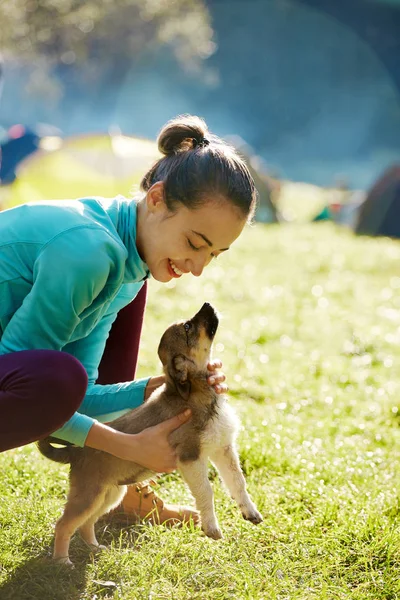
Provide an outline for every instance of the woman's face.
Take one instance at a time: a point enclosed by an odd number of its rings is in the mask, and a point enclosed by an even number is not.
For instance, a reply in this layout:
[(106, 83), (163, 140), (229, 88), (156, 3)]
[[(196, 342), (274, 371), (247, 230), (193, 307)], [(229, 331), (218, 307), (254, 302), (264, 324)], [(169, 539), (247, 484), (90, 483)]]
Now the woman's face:
[(203, 270), (213, 259), (223, 252), (227, 251), (243, 230), (246, 220), (232, 204), (226, 200), (208, 201), (196, 210), (190, 210), (180, 204), (175, 212), (170, 212), (164, 201), (162, 183), (156, 183), (148, 192), (145, 200), (146, 210), (144, 219), (139, 218), (137, 242), (139, 252), (146, 263), (154, 279), (161, 282), (168, 282), (174, 278), (178, 278), (187, 273), (191, 273), (196, 276), (200, 276)]

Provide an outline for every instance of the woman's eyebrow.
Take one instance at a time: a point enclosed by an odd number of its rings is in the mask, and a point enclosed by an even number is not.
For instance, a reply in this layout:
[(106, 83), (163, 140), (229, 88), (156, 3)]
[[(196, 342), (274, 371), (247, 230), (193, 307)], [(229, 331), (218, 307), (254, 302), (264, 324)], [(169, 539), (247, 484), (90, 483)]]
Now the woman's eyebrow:
[(212, 247), (213, 245), (213, 243), (203, 234), (196, 231), (192, 230), (192, 234), (193, 233), (201, 237), (208, 245), (208, 246)]
[[(192, 232), (193, 233), (199, 236), (211, 247), (213, 246), (213, 243), (203, 234), (202, 233), (191, 230)], [(228, 250), (230, 248), (225, 248), (218, 250), (221, 252)]]

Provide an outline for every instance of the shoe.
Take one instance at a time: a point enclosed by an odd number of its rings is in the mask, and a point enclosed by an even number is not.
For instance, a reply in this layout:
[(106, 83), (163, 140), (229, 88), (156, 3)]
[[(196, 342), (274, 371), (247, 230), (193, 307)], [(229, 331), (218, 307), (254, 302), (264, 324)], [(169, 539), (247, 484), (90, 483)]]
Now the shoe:
[(200, 521), (199, 513), (195, 510), (188, 507), (176, 505), (166, 505), (163, 500), (157, 496), (151, 486), (157, 483), (153, 480), (130, 485), (126, 494), (121, 504), (104, 516), (113, 523), (120, 523), (128, 525), (142, 521), (155, 525), (161, 525), (174, 526), (192, 521), (194, 525), (198, 525)]

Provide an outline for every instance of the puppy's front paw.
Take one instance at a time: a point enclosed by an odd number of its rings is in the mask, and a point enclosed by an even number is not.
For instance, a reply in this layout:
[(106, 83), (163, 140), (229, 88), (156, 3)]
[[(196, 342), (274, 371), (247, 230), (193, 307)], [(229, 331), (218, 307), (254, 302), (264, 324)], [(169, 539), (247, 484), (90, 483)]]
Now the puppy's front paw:
[(244, 512), (242, 513), (244, 518), (245, 519), (253, 523), (254, 524), (258, 524), (262, 522), (263, 518), (261, 514), (254, 507), (254, 509), (245, 513)]
[(214, 526), (204, 527), (203, 525), (202, 529), (206, 536), (211, 538), (215, 540), (222, 539), (223, 536), (221, 531), (218, 526)]

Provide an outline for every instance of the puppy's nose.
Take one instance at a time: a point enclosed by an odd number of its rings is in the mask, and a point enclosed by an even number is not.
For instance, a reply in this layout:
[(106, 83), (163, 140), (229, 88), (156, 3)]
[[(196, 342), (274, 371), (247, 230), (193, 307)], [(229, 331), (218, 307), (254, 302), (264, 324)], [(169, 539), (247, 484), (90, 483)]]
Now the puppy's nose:
[(205, 302), (200, 310), (200, 312), (204, 310), (209, 311), (213, 311), (215, 314), (215, 310), (210, 303), (206, 302)]
[(212, 305), (210, 303), (206, 302), (207, 303), (204, 303), (197, 315), (202, 316), (206, 318), (216, 317), (218, 321), (218, 319), (216, 311)]
[(212, 305), (206, 302), (195, 316), (193, 319), (204, 323), (208, 336), (212, 339), (214, 338), (217, 328), (218, 328), (219, 320), (216, 312)]

